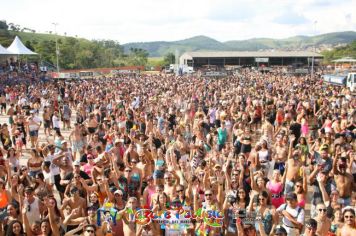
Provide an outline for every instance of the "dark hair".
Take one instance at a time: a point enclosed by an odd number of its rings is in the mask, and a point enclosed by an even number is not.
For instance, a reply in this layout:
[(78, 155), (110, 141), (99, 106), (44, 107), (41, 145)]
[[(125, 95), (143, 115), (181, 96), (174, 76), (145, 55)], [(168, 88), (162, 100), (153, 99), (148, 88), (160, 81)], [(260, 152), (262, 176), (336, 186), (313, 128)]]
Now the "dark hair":
[(96, 225), (92, 224), (89, 224), (83, 227), (85, 228), (82, 229), (86, 230), (86, 228), (92, 227), (94, 229), (94, 233), (96, 236)]
[[(55, 202), (54, 211), (56, 215), (56, 216), (61, 217), (61, 214), (59, 209), (58, 206), (57, 200), (53, 197), (49, 197), (49, 200), (53, 200)], [(43, 214), (46, 218), (44, 219), (48, 219), (48, 210), (46, 209), (43, 213)], [(41, 222), (42, 224), (42, 221)]]
[(58, 136), (62, 137), (62, 135), (59, 129), (56, 129), (55, 132)]
[[(271, 205), (270, 197), (268, 193), (266, 191), (262, 191), (262, 192), (258, 194), (258, 198), (262, 196), (263, 197), (267, 199), (267, 205)], [(259, 206), (259, 202), (258, 200), (258, 204)]]
[(349, 212), (354, 215), (352, 216), (355, 216), (355, 210), (351, 208), (346, 208), (348, 209), (345, 209), (342, 213), (343, 218), (342, 216), (342, 222), (344, 222), (344, 219), (345, 213)]
[(157, 199), (156, 200), (159, 205), (160, 208), (161, 206), (161, 205), (159, 201), (159, 197), (162, 195), (164, 195), (166, 198), (166, 202), (161, 204), (164, 204), (168, 209), (169, 205), (169, 196), (164, 192), (161, 193), (157, 195)]
[(20, 210), (18, 206), (19, 205), (17, 205), (13, 203), (9, 203), (7, 206), (7, 207), (10, 206), (14, 207), (17, 214), (18, 215), (20, 215)]
[[(40, 221), (40, 225), (41, 227), (43, 223), (48, 223), (49, 226), (50, 226), (50, 222), (48, 218), (46, 218)], [(52, 235), (52, 229), (53, 228), (49, 227), (48, 227), (50, 231), (49, 230), (49, 235)]]
[(13, 225), (17, 223), (20, 224), (21, 229), (20, 231), (20, 235), (24, 235), (24, 231), (22, 223), (18, 220), (15, 220), (11, 221), (8, 225), (7, 231), (6, 232), (6, 236), (15, 236), (15, 234), (13, 232)]
[(238, 191), (243, 190), (245, 193), (245, 198), (243, 199), (240, 198), (239, 194), (237, 194), (236, 200), (237, 204), (240, 200), (244, 200), (245, 204), (245, 207), (247, 207), (249, 203), (250, 200), (249, 195), (248, 193), (247, 195), (247, 191), (242, 187), (239, 187), (237, 191), (240, 192)]
[(36, 179), (38, 177), (39, 178), (43, 181), (44, 180), (44, 176), (43, 173), (37, 173), (36, 175)]

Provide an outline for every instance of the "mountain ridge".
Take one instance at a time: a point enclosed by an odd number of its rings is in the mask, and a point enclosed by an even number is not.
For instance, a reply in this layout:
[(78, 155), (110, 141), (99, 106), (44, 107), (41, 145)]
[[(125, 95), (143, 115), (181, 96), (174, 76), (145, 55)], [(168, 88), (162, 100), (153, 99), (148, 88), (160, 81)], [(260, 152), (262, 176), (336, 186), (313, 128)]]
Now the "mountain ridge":
[(341, 32), (332, 32), (313, 36), (297, 35), (282, 39), (264, 38), (254, 38), (243, 40), (230, 40), (222, 42), (210, 37), (202, 35), (192, 36), (194, 37), (173, 41), (162, 41), (140, 42), (134, 42), (123, 44), (124, 50), (127, 51), (131, 48), (141, 48), (148, 51), (149, 55), (152, 57), (158, 57), (163, 56), (168, 53), (175, 53), (175, 50), (178, 50), (180, 54), (189, 51), (229, 51), (233, 50), (238, 51), (271, 50), (273, 49), (296, 50), (310, 50), (311, 47), (318, 47), (321, 45), (333, 47), (342, 44), (346, 44), (350, 43), (356, 39), (356, 31), (343, 31)]

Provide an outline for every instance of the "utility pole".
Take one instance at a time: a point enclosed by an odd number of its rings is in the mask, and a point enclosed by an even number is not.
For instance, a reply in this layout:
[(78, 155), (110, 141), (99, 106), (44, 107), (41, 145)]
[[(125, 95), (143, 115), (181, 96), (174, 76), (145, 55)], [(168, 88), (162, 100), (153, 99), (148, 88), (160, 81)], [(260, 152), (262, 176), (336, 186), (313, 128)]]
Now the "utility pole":
[[(315, 47), (316, 42), (314, 42), (313, 54), (312, 59), (312, 63), (311, 67), (312, 65), (311, 72), (311, 77), (313, 80), (314, 76), (314, 55), (316, 52), (316, 45)], [(316, 27), (317, 21), (314, 21), (314, 36), (316, 36)]]
[(56, 59), (57, 73), (59, 73), (59, 53), (58, 42), (57, 27), (58, 23), (51, 23), (53, 24), (55, 28), (55, 32), (56, 38), (55, 37), (56, 47)]

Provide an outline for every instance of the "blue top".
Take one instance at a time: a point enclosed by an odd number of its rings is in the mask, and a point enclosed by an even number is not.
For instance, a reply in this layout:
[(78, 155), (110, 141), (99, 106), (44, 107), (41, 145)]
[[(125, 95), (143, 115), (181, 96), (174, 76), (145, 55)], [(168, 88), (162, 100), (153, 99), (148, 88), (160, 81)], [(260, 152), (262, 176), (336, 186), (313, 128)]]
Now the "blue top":
[(221, 145), (225, 144), (225, 143), (227, 139), (227, 132), (226, 128), (223, 129), (219, 128), (218, 131), (218, 144)]

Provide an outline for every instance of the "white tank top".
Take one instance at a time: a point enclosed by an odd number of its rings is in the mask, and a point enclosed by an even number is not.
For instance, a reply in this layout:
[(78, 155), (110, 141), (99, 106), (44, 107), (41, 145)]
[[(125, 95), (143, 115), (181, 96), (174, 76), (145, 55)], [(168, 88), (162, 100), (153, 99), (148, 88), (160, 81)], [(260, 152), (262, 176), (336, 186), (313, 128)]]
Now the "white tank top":
[(269, 156), (268, 150), (262, 150), (258, 151), (259, 162), (260, 161), (268, 161), (268, 154)]
[(33, 203), (31, 204), (28, 203), (27, 199), (24, 200), (24, 203), (26, 206), (29, 205), (31, 206), (27, 209), (27, 213), (26, 214), (28, 218), (30, 226), (31, 225), (36, 221), (39, 221), (40, 219), (39, 201), (39, 199), (35, 197), (35, 199)]

